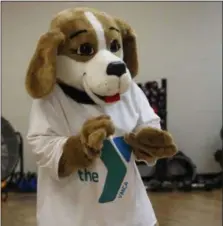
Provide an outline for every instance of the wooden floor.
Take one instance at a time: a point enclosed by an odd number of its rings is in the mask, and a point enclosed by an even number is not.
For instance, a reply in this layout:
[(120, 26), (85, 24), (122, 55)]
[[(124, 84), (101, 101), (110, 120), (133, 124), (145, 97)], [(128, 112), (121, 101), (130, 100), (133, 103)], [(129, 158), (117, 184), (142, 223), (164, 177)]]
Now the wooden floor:
[[(222, 191), (214, 191), (215, 192), (179, 193), (153, 193), (149, 194), (151, 200), (155, 210), (158, 219), (161, 226), (222, 226)], [(36, 226), (35, 217), (35, 205), (36, 199), (35, 195), (23, 194), (10, 194), (7, 202), (2, 204), (1, 208), (2, 216), (2, 226)]]

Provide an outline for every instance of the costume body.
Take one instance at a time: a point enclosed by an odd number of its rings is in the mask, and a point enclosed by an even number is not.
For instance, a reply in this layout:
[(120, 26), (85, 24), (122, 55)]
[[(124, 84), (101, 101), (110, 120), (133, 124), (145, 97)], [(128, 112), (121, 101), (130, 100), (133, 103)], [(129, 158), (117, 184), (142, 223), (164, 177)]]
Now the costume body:
[(28, 138), (36, 157), (38, 168), (38, 191), (37, 216), (38, 226), (154, 226), (157, 221), (134, 160), (141, 160), (153, 164), (160, 158), (169, 157), (176, 153), (176, 147), (170, 134), (160, 129), (160, 120), (151, 107), (142, 91), (132, 79), (138, 74), (138, 60), (135, 33), (127, 23), (117, 18), (112, 17), (103, 12), (86, 8), (66, 9), (57, 14), (51, 22), (49, 31), (40, 37), (36, 50), (29, 65), (26, 78), (26, 88), (28, 92), (34, 99), (31, 114)]
[(31, 116), (31, 125), (28, 136), (29, 142), (33, 145), (33, 149), (37, 159), (38, 167), (38, 210), (37, 214), (38, 222), (38, 226), (47, 226), (51, 225), (58, 226), (62, 225), (71, 226), (111, 226), (115, 225), (120, 226), (154, 226), (157, 221), (136, 165), (134, 154), (132, 154), (129, 162), (124, 160), (127, 167), (127, 172), (123, 180), (115, 199), (112, 201), (103, 200), (101, 204), (99, 199), (103, 190), (108, 171), (100, 158), (90, 167), (74, 173), (68, 177), (63, 179), (59, 179), (58, 174), (58, 165), (62, 152), (62, 148), (68, 137), (76, 134), (86, 119), (103, 114), (110, 115), (114, 123), (116, 130), (114, 136), (122, 136), (127, 133), (132, 131), (138, 127), (149, 126), (160, 128), (159, 118), (153, 111), (141, 90), (140, 90), (133, 81), (129, 91), (123, 94), (120, 101), (111, 105), (102, 107), (95, 105), (80, 104), (64, 94), (60, 87), (56, 86), (52, 94), (46, 98), (41, 100), (34, 100)]

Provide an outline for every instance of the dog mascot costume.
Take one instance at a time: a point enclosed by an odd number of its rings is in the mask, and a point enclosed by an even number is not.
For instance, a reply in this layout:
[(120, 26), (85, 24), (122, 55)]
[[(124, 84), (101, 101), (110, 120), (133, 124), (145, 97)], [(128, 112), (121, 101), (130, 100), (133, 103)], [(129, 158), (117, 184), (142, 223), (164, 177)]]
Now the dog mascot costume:
[(141, 90), (132, 79), (137, 75), (138, 66), (135, 34), (129, 25), (119, 19), (114, 18), (102, 12), (85, 8), (76, 8), (62, 11), (52, 20), (49, 31), (40, 38), (29, 66), (26, 78), (26, 89), (33, 99), (28, 136), (28, 141), (32, 145), (36, 158), (38, 170), (37, 221), (39, 226), (154, 226), (158, 223), (136, 165), (135, 160), (141, 160), (153, 165), (160, 158), (168, 157), (174, 155), (176, 151), (176, 147), (169, 133), (160, 129), (160, 119), (154, 112)]

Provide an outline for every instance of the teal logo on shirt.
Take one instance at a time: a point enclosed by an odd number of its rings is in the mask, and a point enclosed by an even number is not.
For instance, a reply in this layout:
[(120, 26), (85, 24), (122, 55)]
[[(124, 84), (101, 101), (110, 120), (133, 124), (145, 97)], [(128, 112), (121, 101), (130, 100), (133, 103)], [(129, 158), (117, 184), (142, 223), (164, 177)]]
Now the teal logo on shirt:
[[(117, 197), (122, 198), (128, 187), (128, 182), (123, 182), (127, 172), (127, 168), (126, 164), (130, 161), (131, 155), (131, 150), (130, 146), (125, 143), (123, 137), (117, 137), (112, 139), (113, 143), (109, 140), (105, 140), (104, 143), (101, 156), (101, 159), (108, 171), (102, 193), (99, 199), (99, 203), (106, 203), (114, 201)], [(99, 176), (97, 172), (90, 172), (86, 169), (83, 171), (78, 170), (78, 173), (80, 180), (98, 183), (99, 181)]]
[[(127, 145), (122, 137), (117, 137), (113, 139), (113, 143), (109, 140), (105, 140), (104, 145), (102, 151), (101, 159), (108, 171), (103, 191), (99, 199), (99, 203), (105, 203), (110, 202), (115, 200), (117, 196), (120, 189), (123, 194), (124, 194), (122, 186), (123, 181), (126, 175), (127, 171), (126, 163), (130, 161), (131, 153), (131, 151), (130, 146)], [(126, 162), (124, 162), (120, 155), (120, 154), (123, 156)]]

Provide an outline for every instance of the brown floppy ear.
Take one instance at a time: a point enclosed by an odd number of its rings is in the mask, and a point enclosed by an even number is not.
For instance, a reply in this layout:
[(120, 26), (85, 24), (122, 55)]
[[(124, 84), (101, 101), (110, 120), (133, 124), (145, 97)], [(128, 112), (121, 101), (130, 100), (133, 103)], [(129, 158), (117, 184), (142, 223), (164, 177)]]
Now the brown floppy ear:
[(119, 27), (121, 30), (123, 45), (124, 57), (124, 61), (126, 64), (131, 73), (132, 77), (135, 77), (137, 75), (138, 71), (138, 59), (136, 41), (136, 36), (132, 28), (125, 22), (119, 19), (116, 19), (116, 22)]
[(56, 58), (58, 50), (59, 45), (65, 40), (64, 34), (58, 30), (52, 30), (41, 36), (39, 40), (37, 45), (36, 50), (32, 58), (28, 68), (25, 85), (28, 92), (33, 98), (41, 98), (49, 94), (52, 90), (56, 82)]

